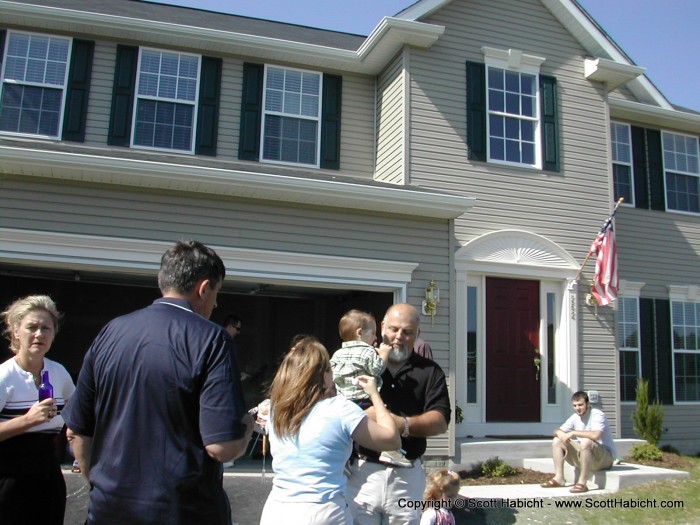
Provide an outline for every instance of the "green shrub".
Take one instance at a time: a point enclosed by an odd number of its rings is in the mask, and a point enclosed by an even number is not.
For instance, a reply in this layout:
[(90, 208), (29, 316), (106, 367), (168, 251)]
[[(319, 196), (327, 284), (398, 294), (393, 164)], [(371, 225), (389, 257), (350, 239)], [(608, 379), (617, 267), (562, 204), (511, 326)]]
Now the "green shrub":
[(661, 461), (663, 457), (662, 452), (657, 446), (649, 443), (643, 443), (641, 444), (636, 444), (632, 446), (630, 453), (633, 459), (639, 461)]
[(485, 461), (481, 466), (481, 471), (484, 477), (507, 477), (517, 474), (517, 470), (513, 467), (509, 465), (503, 460), (496, 456)]
[(649, 405), (648, 381), (643, 379), (638, 379), (636, 390), (636, 408), (632, 414), (633, 428), (638, 437), (645, 440), (652, 445), (656, 446), (661, 438), (664, 414), (662, 406), (656, 400), (653, 404)]

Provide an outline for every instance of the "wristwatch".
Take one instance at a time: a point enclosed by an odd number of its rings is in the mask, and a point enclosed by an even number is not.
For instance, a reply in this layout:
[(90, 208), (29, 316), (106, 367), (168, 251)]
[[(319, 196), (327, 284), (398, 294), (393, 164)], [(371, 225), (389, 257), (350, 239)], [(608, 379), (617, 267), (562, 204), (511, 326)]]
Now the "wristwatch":
[(410, 426), (409, 421), (407, 417), (403, 417), (404, 424), (404, 428), (401, 436), (406, 438), (409, 437)]

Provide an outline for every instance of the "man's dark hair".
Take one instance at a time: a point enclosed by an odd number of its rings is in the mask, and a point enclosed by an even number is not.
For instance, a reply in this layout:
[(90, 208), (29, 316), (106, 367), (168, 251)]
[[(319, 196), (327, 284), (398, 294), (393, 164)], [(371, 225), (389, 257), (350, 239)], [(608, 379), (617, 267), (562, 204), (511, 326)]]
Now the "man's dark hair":
[(186, 294), (192, 291), (197, 283), (204, 279), (210, 279), (212, 288), (224, 280), (226, 270), (222, 260), (212, 249), (197, 241), (191, 240), (179, 241), (171, 248), (163, 254), (158, 278), (159, 288), (163, 294), (174, 291), (180, 293)]
[(575, 401), (579, 401), (584, 400), (587, 404), (589, 403), (589, 399), (588, 394), (584, 391), (576, 391), (572, 396), (572, 402)]

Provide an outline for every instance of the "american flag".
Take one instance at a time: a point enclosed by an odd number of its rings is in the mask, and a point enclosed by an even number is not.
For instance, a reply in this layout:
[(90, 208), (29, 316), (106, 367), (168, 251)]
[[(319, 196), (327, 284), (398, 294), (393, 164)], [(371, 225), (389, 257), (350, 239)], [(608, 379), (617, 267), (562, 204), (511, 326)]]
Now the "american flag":
[(600, 306), (610, 305), (618, 296), (618, 291), (619, 285), (617, 252), (615, 235), (612, 220), (614, 215), (614, 211), (604, 225), (597, 237), (593, 242), (590, 249), (589, 256), (597, 254), (594, 280), (591, 293), (595, 298)]

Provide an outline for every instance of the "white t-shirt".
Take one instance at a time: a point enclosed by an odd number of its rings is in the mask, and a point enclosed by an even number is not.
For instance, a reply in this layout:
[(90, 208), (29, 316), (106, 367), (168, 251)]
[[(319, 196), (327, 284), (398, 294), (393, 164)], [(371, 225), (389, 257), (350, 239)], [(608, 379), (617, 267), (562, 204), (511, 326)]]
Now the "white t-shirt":
[(601, 437), (597, 442), (610, 450), (615, 458), (617, 454), (613, 436), (605, 414), (603, 411), (591, 407), (587, 413), (582, 418), (575, 413), (568, 418), (560, 428), (563, 432), (569, 432), (573, 430), (582, 431), (602, 431)]
[[(0, 365), (0, 422), (5, 422), (26, 413), (32, 405), (38, 402), (38, 390), (32, 374), (22, 369), (14, 358), (11, 358)], [(49, 371), (49, 380), (53, 387), (55, 401), (57, 409), (57, 415), (49, 421), (30, 428), (25, 432), (43, 432), (56, 433), (60, 431), (64, 424), (61, 414), (65, 405), (72, 395), (75, 389), (72, 379), (66, 369), (60, 364), (51, 360), (44, 358), (44, 371)]]
[(350, 456), (352, 448), (352, 434), (357, 426), (366, 416), (362, 409), (354, 403), (341, 396), (335, 396), (318, 402), (303, 421), (298, 436), (282, 439), (274, 433), (274, 406), (272, 406), (271, 419), (267, 426), (273, 459), (272, 466), (275, 473), (270, 498), (279, 501), (310, 502), (320, 503), (328, 501), (337, 495), (344, 495), (346, 479), (342, 469)]

